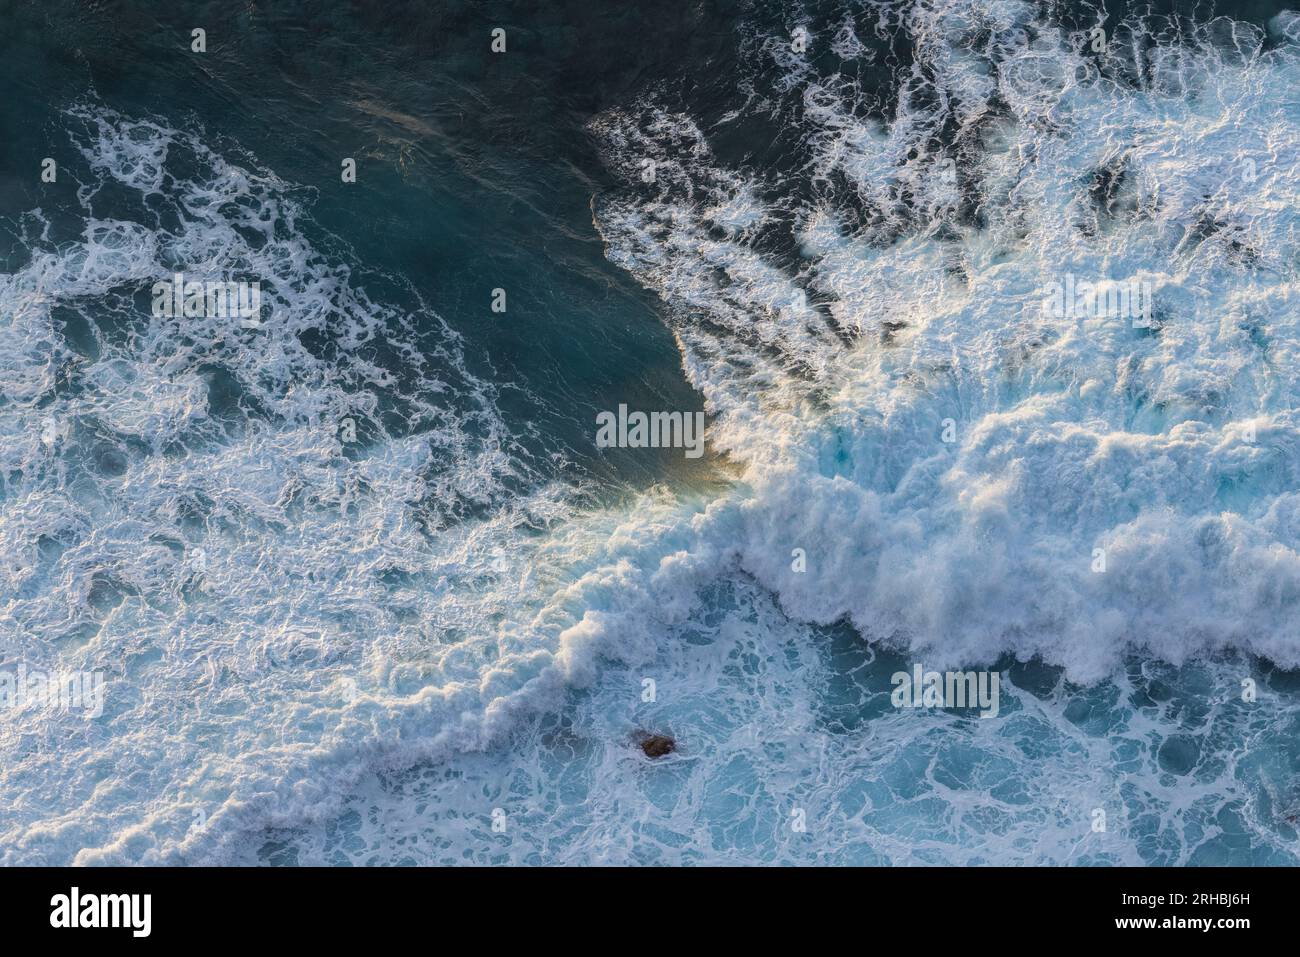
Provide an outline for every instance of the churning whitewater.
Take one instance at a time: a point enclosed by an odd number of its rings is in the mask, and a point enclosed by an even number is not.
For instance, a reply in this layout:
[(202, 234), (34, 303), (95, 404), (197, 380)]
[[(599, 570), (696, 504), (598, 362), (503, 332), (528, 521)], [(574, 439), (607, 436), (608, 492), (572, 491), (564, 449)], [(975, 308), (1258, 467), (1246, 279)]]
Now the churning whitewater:
[[(1077, 864), (1296, 863), (1300, 711), (1300, 656), (1300, 402), (1296, 270), (1300, 197), (1300, 16), (1160, 26), (1149, 21), (1060, 23), (1029, 2), (923, 0), (745, 20), (729, 101), (693, 112), (678, 90), (656, 87), (588, 119), (589, 145), (618, 184), (593, 196), (590, 214), (608, 260), (656, 297), (709, 417), (704, 446), (717, 478), (600, 494), (589, 477), (563, 482), (501, 414), (503, 383), (402, 277), (364, 268), (349, 245), (313, 220), (314, 196), (183, 118), (122, 114), (90, 98), (68, 106), (59, 124), (79, 155), (77, 210), (32, 209), (19, 226), (30, 258), (0, 278), (0, 442), (4, 665), (105, 675), (102, 715), (44, 708), (0, 732), (0, 863), (578, 863)], [(892, 708), (890, 673), (992, 668), (1004, 674), (995, 714)], [(197, 281), (260, 277), (261, 325), (150, 312), (151, 288), (181, 273)], [(640, 726), (671, 730), (680, 747), (652, 765), (628, 739)], [(772, 133), (762, 147), (734, 148), (758, 128)]]

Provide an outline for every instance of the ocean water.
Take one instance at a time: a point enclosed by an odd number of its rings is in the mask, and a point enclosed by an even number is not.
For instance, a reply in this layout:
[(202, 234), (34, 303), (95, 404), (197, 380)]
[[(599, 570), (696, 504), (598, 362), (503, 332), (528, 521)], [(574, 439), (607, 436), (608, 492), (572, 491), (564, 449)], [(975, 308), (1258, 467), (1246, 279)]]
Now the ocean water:
[[(0, 864), (1296, 864), (1300, 821), (1300, 354), (1300, 15), (1272, 5), (1093, 6), (979, 0), (703, 3), (680, 9), (441, 2), (434, 4), (0, 4), (0, 253), (0, 668), (104, 674), (102, 714), (28, 705), (0, 710)], [(596, 414), (619, 407), (707, 412), (707, 452), (596, 447)], [(174, 276), (261, 282), (263, 322), (153, 315), (151, 287)], [(999, 713), (893, 707), (891, 675), (915, 667), (996, 671)], [(1068, 276), (1134, 282), (1151, 293), (1147, 321), (1045, 310), (1046, 288)], [(652, 761), (634, 743), (642, 730), (673, 735), (677, 750)]]

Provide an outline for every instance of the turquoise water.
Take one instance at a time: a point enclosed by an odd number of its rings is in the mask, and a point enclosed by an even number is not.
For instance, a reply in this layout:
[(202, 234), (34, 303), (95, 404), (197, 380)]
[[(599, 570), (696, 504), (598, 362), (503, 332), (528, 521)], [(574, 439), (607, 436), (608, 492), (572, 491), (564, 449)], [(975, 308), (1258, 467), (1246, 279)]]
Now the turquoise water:
[[(0, 323), (0, 667), (104, 673), (103, 714), (28, 707), (0, 711), (0, 861), (7, 863), (1292, 864), (1298, 847), (1300, 653), (1290, 626), (1300, 597), (1294, 287), (1300, 19), (1266, 7), (1133, 20), (1111, 7), (1100, 51), (1090, 46), (1098, 12), (1075, 6), (939, 0), (914, 4), (705, 4), (679, 11), (438, 3), (359, 8), (6, 4), (0, 74), (9, 93), (0, 109)], [(267, 312), (260, 328), (150, 314), (151, 285), (175, 274), (260, 282)], [(1150, 282), (1159, 327), (1043, 313), (1043, 286), (1066, 274)], [(916, 666), (994, 670), (1002, 683), (998, 715), (893, 707), (891, 676)], [(596, 414), (621, 406), (709, 414), (707, 453), (596, 446)], [(653, 761), (635, 746), (642, 729), (673, 735), (677, 750)]]

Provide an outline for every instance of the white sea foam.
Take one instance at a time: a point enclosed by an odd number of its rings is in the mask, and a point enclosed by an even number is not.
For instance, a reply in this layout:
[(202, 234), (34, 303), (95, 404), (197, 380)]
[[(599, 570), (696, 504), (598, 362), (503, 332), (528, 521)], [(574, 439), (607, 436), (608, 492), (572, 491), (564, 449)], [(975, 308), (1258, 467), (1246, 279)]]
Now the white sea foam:
[[(65, 117), (91, 172), (80, 192), (85, 232), (73, 242), (33, 241), (30, 262), (0, 279), (0, 314), (6, 322), (0, 440), (5, 485), (0, 517), (3, 664), (105, 672), (105, 713), (96, 719), (53, 711), (0, 718), (4, 809), (0, 813), (0, 858), (6, 862), (93, 863), (223, 859), (247, 830), (328, 811), (352, 777), (373, 763), (484, 743), (510, 722), (495, 712), (534, 677), (531, 642), (493, 636), (529, 585), (521, 528), (544, 527), (565, 512), (564, 495), (534, 482), (495, 409), (491, 387), (465, 370), (456, 334), (422, 306), (419, 325), (435, 342), (416, 342), (416, 323), (396, 307), (374, 301), (353, 281), (344, 250), (322, 250), (301, 227), (307, 214), (291, 190), (269, 174), (213, 154), (195, 134), (86, 105)], [(148, 308), (148, 287), (180, 268), (261, 280), (270, 308), (255, 331), (215, 317), (158, 318)], [(308, 334), (338, 347), (325, 359), (304, 345)], [(345, 449), (341, 422), (361, 423), (362, 438)], [(373, 345), (382, 342), (404, 365), (380, 365)], [(466, 523), (456, 504), (485, 508), (488, 518)], [(409, 428), (394, 436), (381, 423), (401, 418)]]
[[(1300, 58), (1289, 44), (1263, 53), (1258, 30), (1217, 20), (1187, 45), (1162, 41), (1145, 53), (1140, 82), (1122, 83), (1126, 52), (1117, 35), (1100, 70), (1070, 35), (1042, 24), (1025, 33), (1030, 7), (1018, 4), (919, 4), (907, 15), (922, 64), (884, 121), (864, 115), (860, 91), (843, 78), (817, 79), (778, 56), (802, 93), (813, 200), (794, 207), (805, 261), (797, 275), (776, 266), (741, 235), (709, 233), (711, 209), (734, 210), (746, 196), (790, 194), (795, 183), (716, 167), (706, 139), (689, 117), (676, 117), (669, 135), (654, 108), (610, 112), (592, 126), (622, 167), (629, 149), (681, 167), (669, 188), (608, 197), (596, 214), (612, 258), (662, 295), (673, 312), (688, 374), (719, 418), (711, 439), (747, 467), (739, 559), (798, 619), (828, 623), (847, 617), (864, 633), (954, 664), (1038, 655), (1087, 682), (1111, 675), (1126, 652), (1143, 649), (1174, 663), (1229, 646), (1300, 666), (1300, 649), (1289, 627), (1300, 599), (1297, 399), (1293, 303), (1300, 109), (1279, 93), (1300, 81)], [(1041, 312), (1047, 285), (1063, 272), (1151, 283), (1160, 325), (1155, 335), (1108, 318), (1058, 319)], [(841, 175), (872, 215), (869, 226), (852, 231), (831, 174)], [(940, 146), (936, 133), (951, 119), (960, 128), (953, 147)], [(807, 548), (810, 572), (791, 571), (790, 552)], [(941, 172), (955, 158), (961, 194)], [(1101, 169), (1115, 185), (1098, 199)], [(941, 441), (948, 419), (956, 441)]]
[[(256, 860), (262, 834), (284, 828), (309, 860), (787, 860), (937, 862), (1194, 859), (1197, 836), (1242, 808), (1244, 767), (1235, 759), (1177, 778), (1138, 748), (1162, 731), (1144, 711), (1119, 716), (1096, 737), (1059, 701), (1007, 688), (1003, 717), (958, 734), (950, 718), (873, 718), (873, 746), (825, 726), (861, 711), (867, 697), (805, 625), (849, 619), (870, 640), (915, 653), (934, 669), (1036, 654), (1083, 681), (1114, 676), (1133, 650), (1175, 662), (1229, 647), (1300, 665), (1287, 623), (1300, 596), (1293, 322), (1294, 193), (1300, 114), (1283, 96), (1300, 68), (1291, 45), (1261, 53), (1248, 30), (1207, 29), (1197, 46), (1157, 45), (1137, 71), (1118, 38), (1106, 73), (1023, 3), (915, 4), (906, 19), (925, 69), (892, 116), (868, 118), (863, 92), (787, 52), (788, 37), (751, 37), (746, 47), (786, 70), (780, 93), (734, 111), (802, 117), (806, 164), (784, 174), (724, 168), (695, 120), (650, 102), (598, 117), (592, 128), (629, 187), (595, 205), (610, 258), (665, 298), (688, 375), (716, 417), (708, 439), (742, 466), (743, 482), (714, 500), (653, 489), (626, 507), (577, 512), (563, 492), (529, 480), (485, 384), (468, 373), (450, 328), (432, 354), (401, 309), (365, 294), (341, 251), (309, 241), (302, 202), (274, 176), (211, 151), (193, 133), (81, 106), (69, 118), (93, 176), (83, 191), (85, 234), (75, 243), (34, 242), (31, 262), (0, 280), (0, 320), (14, 345), (0, 356), (5, 662), (108, 673), (104, 716), (0, 721), (0, 862), (94, 863)], [(270, 319), (257, 331), (151, 318), (132, 296), (195, 263), (261, 280)], [(1057, 319), (1040, 309), (1046, 284), (1062, 272), (1152, 282), (1161, 325), (1153, 335), (1104, 318)], [(1096, 805), (1142, 807), (1160, 822), (1154, 844), (1123, 833), (1101, 850), (1081, 844), (1080, 823)], [(656, 721), (681, 729), (684, 749), (649, 778), (623, 732)], [(95, 183), (111, 181), (152, 203), (129, 221), (99, 212)], [(799, 267), (761, 245), (762, 228), (793, 215)], [(463, 780), (516, 815), (512, 843), (482, 833), (492, 809)], [(1253, 736), (1276, 730), (1209, 694), (1219, 721)], [(336, 425), (346, 415), (376, 426), (362, 449), (343, 449)], [(872, 25), (812, 36), (856, 56)], [(818, 844), (796, 844), (787, 817), (798, 806), (822, 829)], [(456, 764), (381, 787), (382, 776), (454, 754)], [(646, 671), (670, 689), (656, 710), (635, 705)], [(62, 318), (71, 309), (92, 325), (92, 359)], [(378, 426), (380, 407), (396, 407), (411, 427), (393, 436)], [(382, 337), (406, 363), (395, 371), (367, 348)], [(302, 343), (310, 330), (340, 345), (323, 359)], [(68, 432), (45, 441), (40, 424), (53, 416)], [(507, 760), (483, 753), (522, 734)], [(640, 182), (643, 158), (655, 160), (654, 188)], [(951, 117), (962, 132), (954, 144), (937, 135)], [(1043, 772), (1017, 783), (1032, 752)], [(853, 670), (878, 652), (855, 644)], [(1105, 166), (1115, 187), (1093, 190)]]
[[(1191, 47), (1159, 43), (1129, 75), (1118, 34), (1105, 72), (1024, 3), (878, 5), (882, 25), (902, 14), (924, 66), (890, 117), (865, 116), (869, 99), (842, 77), (819, 77), (781, 34), (744, 43), (785, 71), (777, 93), (800, 98), (802, 111), (754, 91), (722, 123), (759, 113), (802, 122), (808, 161), (794, 173), (723, 168), (696, 119), (648, 102), (600, 115), (591, 128), (627, 188), (595, 204), (610, 259), (664, 298), (687, 372), (716, 418), (709, 437), (744, 468), (742, 483), (708, 505), (641, 500), (603, 550), (597, 515), (563, 525), (568, 561), (586, 567), (543, 621), (560, 631), (569, 687), (584, 688), (556, 719), (523, 721), (508, 757), (462, 755), (453, 765), (367, 778), (329, 824), (277, 832), (272, 858), (311, 863), (1225, 863), (1244, 847), (1255, 861), (1289, 862), (1297, 794), (1285, 754), (1297, 720), (1285, 701), (1241, 702), (1241, 659), (1205, 660), (1207, 652), (1238, 649), (1300, 664), (1288, 624), (1300, 594), (1296, 513), (1292, 211), (1300, 115), (1270, 91), (1294, 86), (1295, 50), (1259, 51), (1257, 31), (1217, 22)], [(889, 687), (869, 688), (872, 662), (890, 646), (935, 668), (1040, 656), (1094, 689), (1003, 684), (1007, 704), (996, 723), (901, 714), (882, 704)], [(1041, 308), (1049, 283), (1063, 272), (1151, 282), (1159, 313), (1155, 332), (1103, 317), (1055, 318)], [(677, 733), (680, 750), (650, 767), (625, 738), (638, 725)], [(801, 265), (762, 247), (762, 230), (793, 213)], [(836, 638), (802, 624), (845, 620), (857, 633)], [(948, 145), (939, 135), (951, 117), (963, 132)], [(659, 174), (652, 185), (637, 177), (648, 159)], [(644, 677), (656, 680), (660, 698), (643, 699)], [(861, 55), (840, 29), (840, 55)]]

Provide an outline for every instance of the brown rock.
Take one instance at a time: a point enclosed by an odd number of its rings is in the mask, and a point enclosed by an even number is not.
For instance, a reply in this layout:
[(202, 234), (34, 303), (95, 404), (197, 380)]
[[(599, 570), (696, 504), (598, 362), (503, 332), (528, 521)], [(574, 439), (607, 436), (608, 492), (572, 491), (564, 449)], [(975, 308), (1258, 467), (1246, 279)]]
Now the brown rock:
[(676, 750), (676, 741), (669, 736), (641, 731), (636, 734), (636, 741), (647, 757), (654, 759), (662, 757)]

